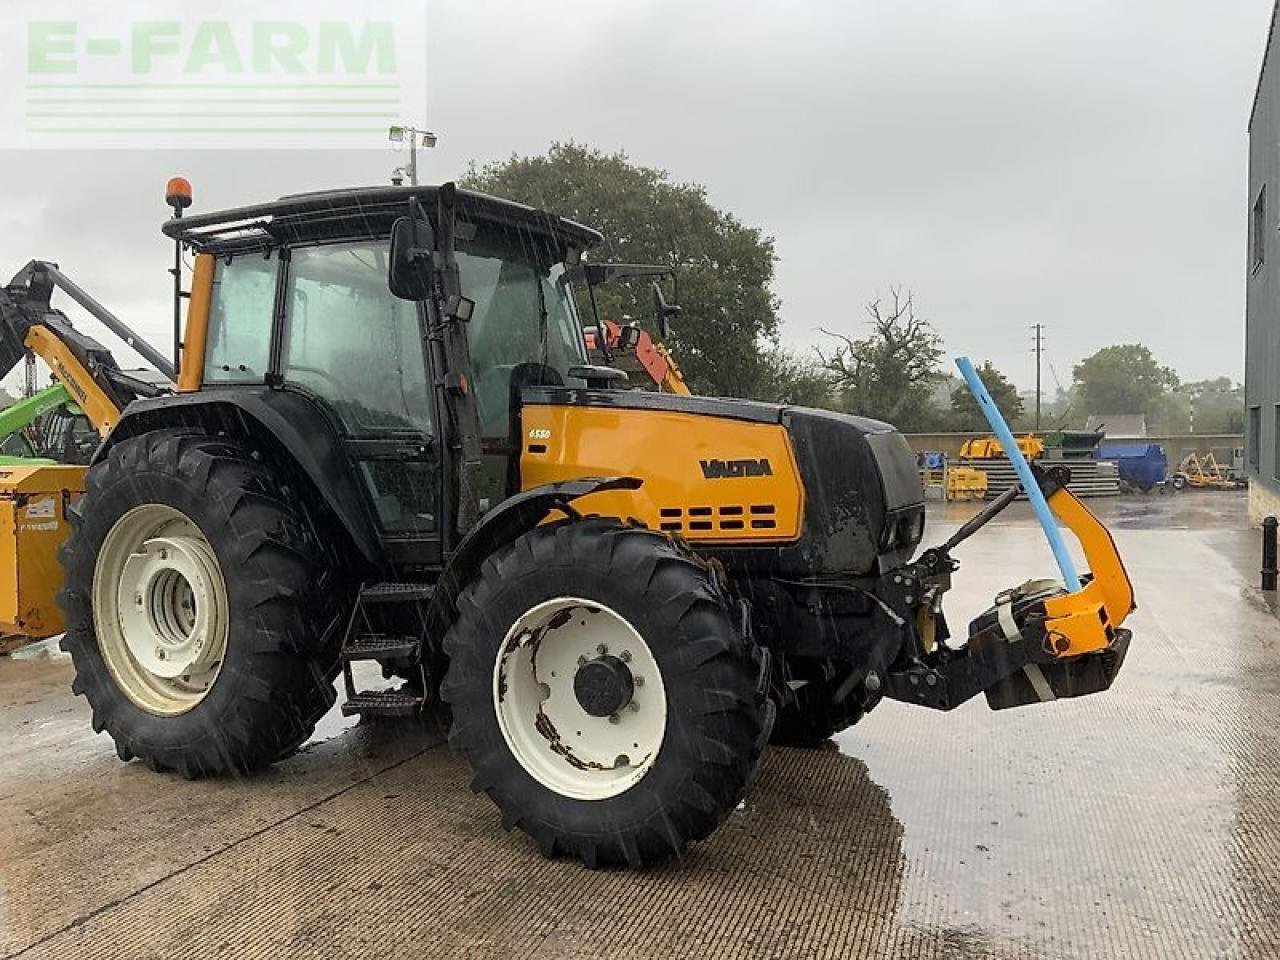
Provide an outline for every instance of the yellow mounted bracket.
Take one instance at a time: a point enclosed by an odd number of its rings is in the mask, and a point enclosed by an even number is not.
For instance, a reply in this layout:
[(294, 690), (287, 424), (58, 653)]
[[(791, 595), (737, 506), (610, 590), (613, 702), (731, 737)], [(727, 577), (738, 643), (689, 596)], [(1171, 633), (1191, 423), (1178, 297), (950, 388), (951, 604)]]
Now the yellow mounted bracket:
[(1044, 625), (1046, 651), (1056, 657), (1065, 658), (1107, 649), (1114, 641), (1115, 631), (1136, 607), (1133, 587), (1109, 530), (1079, 499), (1066, 488), (1060, 488), (1047, 499), (1050, 508), (1080, 542), (1092, 575), (1080, 591), (1047, 599), (1044, 603), (1047, 618)]
[(116, 424), (120, 411), (113, 399), (101, 388), (89, 371), (61, 339), (43, 325), (38, 324), (30, 327), (24, 340), (24, 346), (47, 364), (54, 376), (67, 390), (100, 435), (105, 437)]

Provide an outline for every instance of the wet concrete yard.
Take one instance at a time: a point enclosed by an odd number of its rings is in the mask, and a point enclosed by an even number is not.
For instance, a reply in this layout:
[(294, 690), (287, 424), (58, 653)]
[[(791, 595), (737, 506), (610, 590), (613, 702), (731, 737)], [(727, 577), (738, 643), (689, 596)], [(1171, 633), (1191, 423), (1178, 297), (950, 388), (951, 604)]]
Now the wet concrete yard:
[[(544, 861), (524, 835), (502, 833), (493, 806), (468, 791), (466, 770), (428, 723), (351, 727), (332, 714), (304, 753), (249, 781), (188, 782), (117, 761), (108, 739), (91, 734), (87, 706), (70, 694), (71, 664), (47, 643), (0, 664), (0, 957), (590, 957), (1276, 957), (1280, 947), (1280, 620), (1256, 586), (1258, 536), (1245, 527), (1243, 496), (1191, 493), (1095, 503), (1110, 523), (1137, 587), (1130, 659), (1110, 693), (994, 714), (980, 698), (946, 715), (886, 702), (825, 752), (772, 750), (746, 807), (683, 861), (643, 874), (588, 871), (572, 863)], [(963, 565), (947, 607), (960, 628), (1002, 588), (1054, 569), (1030, 514), (1020, 506), (958, 550)], [(973, 508), (956, 504), (933, 511), (928, 540), (941, 540)]]

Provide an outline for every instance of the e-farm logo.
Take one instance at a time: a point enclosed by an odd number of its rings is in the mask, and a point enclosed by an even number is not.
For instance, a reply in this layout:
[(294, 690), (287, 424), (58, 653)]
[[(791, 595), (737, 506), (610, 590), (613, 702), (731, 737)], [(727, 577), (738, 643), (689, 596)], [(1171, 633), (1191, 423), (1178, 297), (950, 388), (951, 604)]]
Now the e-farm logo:
[(21, 1), (23, 50), (13, 50), (16, 30), (0, 43), (0, 57), (12, 78), (2, 113), (13, 145), (30, 147), (257, 148), (373, 147), (385, 142), (389, 125), (425, 115), (425, 0), (367, 0), (358, 5), (332, 0), (229, 4), (202, 8), (172, 0), (114, 4)]

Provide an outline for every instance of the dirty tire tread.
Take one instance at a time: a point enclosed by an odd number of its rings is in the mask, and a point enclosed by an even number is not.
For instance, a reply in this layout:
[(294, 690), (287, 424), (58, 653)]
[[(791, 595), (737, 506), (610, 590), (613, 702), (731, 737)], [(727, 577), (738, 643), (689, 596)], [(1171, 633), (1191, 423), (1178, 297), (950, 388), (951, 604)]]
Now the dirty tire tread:
[[(680, 855), (690, 844), (708, 836), (742, 798), (759, 759), (767, 706), (756, 685), (762, 654), (736, 630), (731, 600), (718, 575), (678, 540), (608, 518), (588, 518), (543, 525), (523, 535), (485, 560), (477, 577), (458, 597), (458, 617), (443, 640), (449, 666), (441, 691), (455, 716), (449, 742), (468, 759), (474, 773), (473, 790), (486, 793), (502, 812), (503, 825), (516, 826), (532, 836), (545, 856), (573, 856), (590, 868), (621, 864), (637, 868)], [(668, 730), (654, 767), (626, 792), (604, 800), (580, 801), (559, 795), (531, 777), (511, 753), (500, 730), (493, 705), (492, 678), (497, 651), (513, 621), (537, 603), (566, 593), (603, 603), (626, 617), (641, 633), (662, 668), (668, 699)]]
[[(70, 514), (71, 535), (58, 553), (65, 569), (65, 584), (58, 596), (68, 626), (61, 647), (72, 656), (76, 673), (73, 689), (90, 701), (93, 729), (109, 733), (122, 760), (137, 758), (156, 771), (174, 771), (187, 778), (248, 773), (294, 753), (337, 697), (331, 682), (338, 668), (338, 622), (345, 590), (334, 588), (332, 565), (297, 507), (286, 500), (275, 477), (235, 441), (185, 429), (159, 430), (120, 441), (87, 474), (85, 495)], [(214, 549), (227, 586), (229, 606), (228, 650), (220, 673), (208, 695), (189, 712), (162, 718), (139, 708), (118, 688), (99, 651), (91, 604), (94, 569), (101, 543), (117, 519), (131, 508), (147, 502), (164, 502), (182, 511), (198, 525)]]

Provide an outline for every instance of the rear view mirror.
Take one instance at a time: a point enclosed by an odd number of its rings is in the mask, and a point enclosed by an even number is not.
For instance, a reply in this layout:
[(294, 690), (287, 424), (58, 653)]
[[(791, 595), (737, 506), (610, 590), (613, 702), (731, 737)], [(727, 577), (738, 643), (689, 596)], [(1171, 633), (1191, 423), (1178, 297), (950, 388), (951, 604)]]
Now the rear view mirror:
[(435, 245), (434, 231), (430, 223), (424, 219), (416, 217), (400, 217), (392, 225), (388, 269), (388, 285), (393, 295), (403, 300), (418, 301), (426, 299), (431, 294), (432, 268), (432, 258)]
[(622, 352), (627, 352), (634, 351), (639, 343), (641, 331), (638, 324), (634, 322), (630, 322), (620, 326), (619, 331), (617, 348)]

